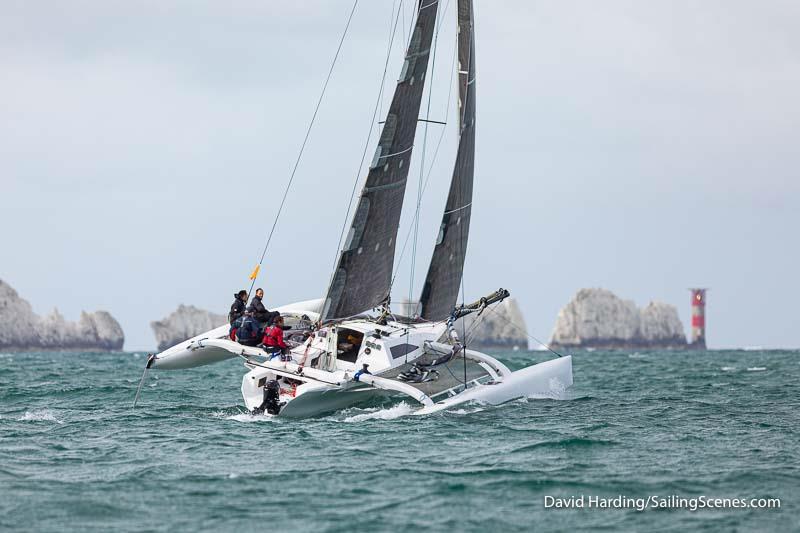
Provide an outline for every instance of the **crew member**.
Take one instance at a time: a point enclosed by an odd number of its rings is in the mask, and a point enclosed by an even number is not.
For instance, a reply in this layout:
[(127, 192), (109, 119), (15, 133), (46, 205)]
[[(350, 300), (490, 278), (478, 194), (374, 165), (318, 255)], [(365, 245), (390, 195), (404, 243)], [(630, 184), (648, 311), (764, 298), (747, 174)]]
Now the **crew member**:
[(262, 288), (258, 288), (255, 293), (254, 297), (247, 308), (247, 311), (252, 314), (255, 319), (259, 321), (263, 325), (270, 325), (274, 318), (280, 315), (280, 313), (267, 310), (263, 303), (264, 292)]
[(261, 328), (259, 323), (248, 311), (243, 318), (240, 326), (236, 329), (235, 333), (236, 341), (242, 345), (251, 346), (257, 346), (261, 337)]
[(279, 315), (273, 319), (272, 325), (271, 325), (265, 329), (262, 342), (265, 346), (267, 351), (273, 353), (273, 355), (281, 354), (281, 360), (288, 360), (289, 349), (285, 342), (283, 334), (283, 328), (284, 322), (283, 318)]
[(244, 316), (246, 307), (248, 294), (246, 290), (241, 290), (236, 294), (234, 296), (234, 302), (232, 303), (228, 317), (229, 323), (232, 324), (239, 318)]

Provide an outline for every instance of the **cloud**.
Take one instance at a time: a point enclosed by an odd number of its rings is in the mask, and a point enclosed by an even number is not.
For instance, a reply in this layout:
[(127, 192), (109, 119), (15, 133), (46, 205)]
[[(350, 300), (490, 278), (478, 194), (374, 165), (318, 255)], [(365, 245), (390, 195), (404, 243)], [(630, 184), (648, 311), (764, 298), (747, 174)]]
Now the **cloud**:
[[(677, 304), (687, 320), (685, 287), (698, 283), (714, 286), (709, 312), (714, 313), (714, 299), (737, 311), (710, 319), (709, 341), (728, 344), (799, 345), (800, 341), (788, 326), (790, 302), (800, 296), (786, 267), (800, 259), (789, 244), (800, 221), (797, 141), (800, 85), (799, 8), (794, 2), (567, 2), (477, 2), (478, 134), (475, 208), (466, 276), (470, 296), (507, 285), (519, 298), (534, 333), (545, 338), (558, 310), (580, 286), (602, 285), (643, 303), (654, 297)], [(4, 249), (16, 250), (2, 263), (0, 274), (44, 312), (55, 304), (69, 316), (84, 308), (106, 307), (122, 320), (132, 348), (154, 345), (147, 323), (183, 302), (220, 310), (249, 273), (264, 241), (351, 5), (347, 0), (308, 2), (11, 2), (4, 6), (0, 24), (0, 176), (6, 205), (0, 214)], [(268, 258), (263, 283), (276, 302), (318, 297), (328, 279), (341, 224), (365, 141), (385, 57), (392, 2), (361, 2)], [(422, 279), (446, 195), (455, 138), (451, 120), (423, 208), (417, 279)], [(451, 1), (438, 52), (432, 110), (443, 118), (453, 38)], [(417, 150), (400, 236), (405, 238), (415, 197), (421, 151)], [(400, 66), (399, 45), (390, 60), (389, 90)], [(746, 310), (775, 306), (773, 317), (754, 317)], [(407, 295), (408, 260), (396, 290)], [(428, 139), (437, 140), (439, 130), (431, 127)], [(777, 304), (764, 295), (784, 294)]]

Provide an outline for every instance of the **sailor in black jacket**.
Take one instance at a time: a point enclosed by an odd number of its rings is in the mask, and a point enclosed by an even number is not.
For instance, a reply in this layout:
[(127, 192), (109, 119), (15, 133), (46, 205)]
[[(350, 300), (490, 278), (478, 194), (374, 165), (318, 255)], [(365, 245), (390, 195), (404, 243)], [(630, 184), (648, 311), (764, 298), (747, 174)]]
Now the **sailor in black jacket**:
[(245, 315), (245, 311), (248, 294), (245, 290), (241, 290), (236, 294), (234, 295), (235, 299), (231, 306), (230, 311), (228, 317), (229, 323), (233, 323), (237, 319)]
[(252, 313), (253, 317), (262, 324), (269, 325), (273, 319), (275, 317), (280, 315), (280, 313), (267, 310), (262, 301), (264, 293), (262, 288), (258, 288), (255, 293), (254, 297), (247, 308), (247, 312)]

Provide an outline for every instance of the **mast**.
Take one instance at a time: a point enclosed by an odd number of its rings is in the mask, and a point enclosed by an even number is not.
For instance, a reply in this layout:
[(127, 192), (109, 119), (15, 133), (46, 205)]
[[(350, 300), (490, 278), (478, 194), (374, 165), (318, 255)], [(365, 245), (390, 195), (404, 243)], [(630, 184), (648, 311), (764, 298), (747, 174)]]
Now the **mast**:
[(437, 321), (449, 316), (456, 303), (462, 278), (470, 225), (474, 170), (475, 136), (475, 54), (472, 0), (458, 0), (458, 32), (459, 144), (448, 196), (435, 247), (420, 299), (420, 316), (428, 320)]
[(404, 63), (370, 168), (354, 214), (352, 223), (326, 296), (321, 316), (323, 320), (348, 317), (376, 307), (388, 300), (395, 252), (395, 244), (404, 197), (433, 34), (438, 10), (438, 0), (420, 0), (415, 27), (407, 50)]

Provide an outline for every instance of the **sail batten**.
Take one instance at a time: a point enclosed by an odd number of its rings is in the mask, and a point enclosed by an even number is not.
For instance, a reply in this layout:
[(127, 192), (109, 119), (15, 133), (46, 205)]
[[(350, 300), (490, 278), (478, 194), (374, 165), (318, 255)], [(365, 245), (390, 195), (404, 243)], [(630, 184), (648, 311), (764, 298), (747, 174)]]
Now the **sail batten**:
[(414, 29), (406, 52), (402, 69), (354, 215), (345, 245), (340, 255), (323, 307), (321, 318), (327, 320), (352, 316), (375, 307), (388, 300), (390, 290), (396, 239), (405, 192), (431, 47), (436, 20), (438, 0), (420, 0)]
[(449, 191), (437, 240), (420, 299), (420, 316), (428, 320), (442, 320), (450, 314), (456, 303), (463, 274), (471, 215), (474, 172), (475, 128), (475, 61), (472, 0), (458, 0), (458, 41), (459, 135), (458, 149)]

